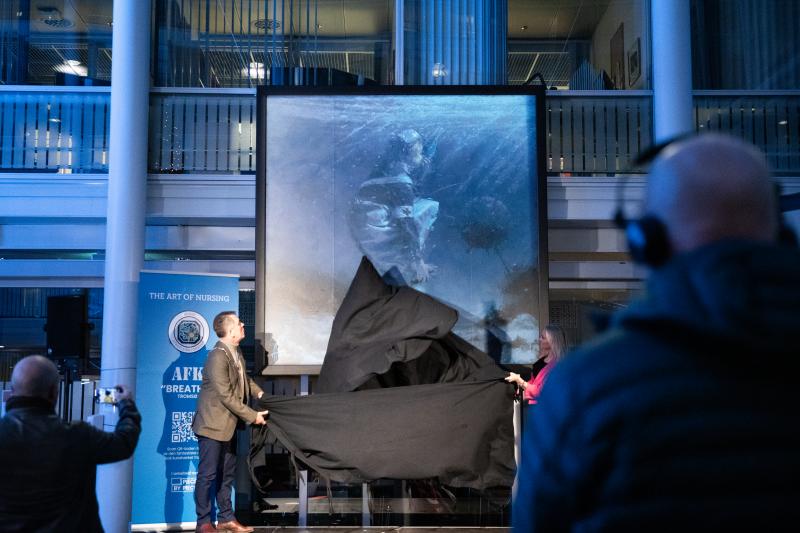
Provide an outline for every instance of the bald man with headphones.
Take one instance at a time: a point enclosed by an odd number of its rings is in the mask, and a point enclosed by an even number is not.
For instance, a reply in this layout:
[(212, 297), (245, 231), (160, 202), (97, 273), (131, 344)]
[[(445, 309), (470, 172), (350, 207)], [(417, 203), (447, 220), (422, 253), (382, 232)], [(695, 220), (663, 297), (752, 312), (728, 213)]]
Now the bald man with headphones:
[(734, 138), (710, 134), (681, 139), (663, 149), (650, 167), (643, 217), (625, 223), (633, 257), (651, 266), (645, 296), (611, 318), (610, 330), (566, 359), (551, 374), (525, 432), (518, 486), (512, 513), (516, 531), (599, 531), (778, 530), (800, 519), (800, 395), (796, 392), (800, 371), (800, 249), (780, 242), (777, 200), (764, 155), (753, 146)]

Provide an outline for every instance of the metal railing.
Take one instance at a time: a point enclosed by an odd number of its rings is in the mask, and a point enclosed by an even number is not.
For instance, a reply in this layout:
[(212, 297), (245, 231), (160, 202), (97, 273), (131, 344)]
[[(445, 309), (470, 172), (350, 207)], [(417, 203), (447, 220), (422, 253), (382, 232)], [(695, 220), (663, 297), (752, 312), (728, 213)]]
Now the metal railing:
[(764, 151), (771, 169), (777, 175), (800, 175), (800, 91), (765, 91), (761, 92), (743, 91), (694, 91), (694, 115), (696, 131), (715, 131), (730, 134), (744, 139), (754, 144)]
[(638, 153), (652, 144), (652, 91), (549, 91), (546, 100), (546, 129), (547, 171), (552, 174), (565, 175), (575, 174), (584, 175), (610, 175), (633, 172), (633, 161)]
[(150, 173), (255, 173), (256, 117), (256, 101), (254, 89), (237, 90), (200, 92), (196, 90), (158, 91), (152, 92), (150, 98), (150, 123), (148, 168)]
[(55, 172), (67, 173), (80, 172), (108, 172), (108, 149), (110, 93), (108, 88), (64, 88), (27, 86), (10, 88), (6, 85), (0, 93), (0, 171)]
[[(151, 173), (255, 173), (255, 99), (253, 90), (229, 90), (224, 97), (217, 91), (193, 90), (160, 90), (150, 94), (151, 116), (149, 169)], [(650, 91), (553, 91), (546, 102), (547, 144), (547, 161), (548, 173), (613, 174), (631, 171), (632, 161), (636, 154), (652, 142), (652, 108)]]
[[(0, 88), (0, 172), (108, 172), (109, 88), (6, 87)], [(148, 167), (149, 173), (222, 174), (250, 174), (255, 172), (255, 89), (202, 89), (152, 89), (150, 97), (150, 121)], [(548, 173), (558, 175), (613, 175), (634, 171), (632, 162), (637, 153), (652, 143), (652, 91), (549, 91), (546, 103), (546, 144)], [(744, 138), (764, 150), (775, 174), (800, 176), (800, 91), (696, 91), (694, 97), (695, 129), (726, 132)]]

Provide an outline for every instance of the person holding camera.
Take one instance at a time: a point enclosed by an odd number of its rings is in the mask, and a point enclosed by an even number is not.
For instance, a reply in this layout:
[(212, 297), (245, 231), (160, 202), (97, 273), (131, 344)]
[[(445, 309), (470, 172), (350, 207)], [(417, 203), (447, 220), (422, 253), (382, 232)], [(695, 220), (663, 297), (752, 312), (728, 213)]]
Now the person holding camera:
[(125, 460), (133, 454), (141, 429), (141, 418), (128, 387), (120, 385), (115, 392), (120, 417), (114, 432), (105, 432), (85, 422), (66, 423), (54, 412), (59, 390), (59, 376), (55, 363), (39, 354), (22, 358), (14, 367), (11, 380), (12, 395), (7, 404), (7, 413), (0, 421), (0, 499), (0, 531), (72, 532), (102, 532), (95, 489), (96, 465)]
[[(213, 330), (220, 339), (209, 353), (203, 371), (202, 383), (192, 427), (198, 439), (200, 456), (194, 495), (197, 517), (196, 532), (206, 533), (215, 531), (252, 532), (253, 528), (244, 526), (236, 520), (232, 507), (231, 494), (236, 468), (236, 430), (245, 424), (266, 425), (267, 410), (258, 412), (247, 406), (251, 397), (261, 398), (263, 391), (245, 372), (245, 362), (238, 346), (245, 336), (244, 325), (234, 311), (218, 313), (213, 322)], [(218, 510), (218, 523), (216, 528), (212, 522), (213, 498), (212, 491), (215, 487)]]

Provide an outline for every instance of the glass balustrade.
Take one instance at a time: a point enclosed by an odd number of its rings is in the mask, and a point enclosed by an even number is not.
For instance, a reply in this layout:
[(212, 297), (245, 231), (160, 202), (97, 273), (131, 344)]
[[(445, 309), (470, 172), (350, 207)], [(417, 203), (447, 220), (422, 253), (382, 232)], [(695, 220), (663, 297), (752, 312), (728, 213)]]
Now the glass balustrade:
[[(0, 172), (33, 173), (104, 173), (108, 171), (109, 93), (107, 88), (83, 88), (79, 90), (49, 89), (11, 90), (7, 87), (0, 91)], [(250, 88), (223, 91), (176, 90), (151, 92), (148, 168), (152, 174), (251, 174), (255, 172), (255, 94)], [(640, 171), (632, 166), (635, 155), (652, 143), (652, 97), (649, 91), (550, 91), (546, 100), (547, 154), (547, 173), (562, 176), (605, 176)], [(746, 139), (764, 150), (775, 175), (800, 176), (800, 91), (697, 91), (693, 100), (696, 131), (718, 131)]]

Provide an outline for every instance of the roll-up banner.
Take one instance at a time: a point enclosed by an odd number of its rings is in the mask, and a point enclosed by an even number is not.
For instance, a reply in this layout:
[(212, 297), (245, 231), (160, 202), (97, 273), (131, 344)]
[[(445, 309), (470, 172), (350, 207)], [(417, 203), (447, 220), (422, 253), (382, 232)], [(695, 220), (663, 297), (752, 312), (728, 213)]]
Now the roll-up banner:
[(134, 529), (162, 525), (192, 525), (196, 520), (193, 494), (198, 462), (198, 444), (191, 427), (202, 378), (202, 371), (207, 354), (218, 340), (212, 329), (214, 316), (223, 311), (238, 311), (238, 276), (141, 271), (139, 299), (136, 401), (142, 416), (142, 432), (134, 457), (132, 525)]

